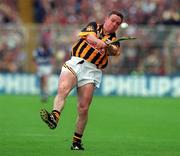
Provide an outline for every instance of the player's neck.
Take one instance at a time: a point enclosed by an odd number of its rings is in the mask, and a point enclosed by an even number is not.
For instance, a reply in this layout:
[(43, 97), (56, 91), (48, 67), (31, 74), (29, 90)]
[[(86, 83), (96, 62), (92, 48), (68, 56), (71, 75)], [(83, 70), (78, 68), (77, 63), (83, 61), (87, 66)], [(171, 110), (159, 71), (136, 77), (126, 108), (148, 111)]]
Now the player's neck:
[(105, 30), (103, 26), (103, 34), (106, 35), (111, 34)]

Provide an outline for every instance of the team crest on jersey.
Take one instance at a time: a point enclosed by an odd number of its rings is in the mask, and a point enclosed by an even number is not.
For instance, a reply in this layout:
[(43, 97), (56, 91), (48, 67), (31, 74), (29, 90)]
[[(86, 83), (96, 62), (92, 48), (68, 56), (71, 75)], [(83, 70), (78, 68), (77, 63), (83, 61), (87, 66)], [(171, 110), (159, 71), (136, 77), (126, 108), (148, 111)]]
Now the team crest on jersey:
[(94, 30), (93, 27), (94, 26), (89, 26), (85, 29), (88, 31), (89, 31), (89, 32)]

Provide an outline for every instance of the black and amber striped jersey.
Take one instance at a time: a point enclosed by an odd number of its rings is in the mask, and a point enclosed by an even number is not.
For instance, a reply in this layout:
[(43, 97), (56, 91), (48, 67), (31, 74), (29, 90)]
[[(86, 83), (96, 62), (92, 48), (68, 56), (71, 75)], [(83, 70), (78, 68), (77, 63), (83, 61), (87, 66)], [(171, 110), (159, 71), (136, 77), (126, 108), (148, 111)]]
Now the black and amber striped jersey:
[[(107, 34), (108, 35), (103, 34), (103, 24), (98, 24), (95, 22), (91, 22), (84, 28), (82, 30), (79, 34), (80, 38), (73, 46), (72, 49), (72, 56), (74, 56), (82, 58), (96, 65), (97, 67), (98, 68), (103, 69), (107, 66), (108, 62), (108, 56), (107, 52), (102, 52), (93, 47), (93, 45), (88, 43), (86, 40), (86, 36), (89, 34), (93, 34), (98, 38), (104, 41), (110, 40), (111, 41), (116, 39), (116, 35), (115, 33)], [(118, 43), (115, 45), (120, 46), (120, 44)]]

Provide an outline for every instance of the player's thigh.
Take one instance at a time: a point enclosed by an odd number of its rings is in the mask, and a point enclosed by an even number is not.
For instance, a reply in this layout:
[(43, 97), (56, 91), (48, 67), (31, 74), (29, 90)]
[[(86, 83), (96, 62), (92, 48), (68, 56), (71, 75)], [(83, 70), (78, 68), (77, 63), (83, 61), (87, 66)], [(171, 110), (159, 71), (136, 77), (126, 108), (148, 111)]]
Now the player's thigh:
[(67, 95), (72, 89), (75, 85), (77, 80), (76, 81), (76, 76), (71, 72), (68, 70), (64, 70), (66, 71), (62, 71), (59, 78), (58, 89), (58, 94), (65, 95)]
[(80, 87), (79, 86), (77, 90), (78, 92), (78, 103), (80, 106), (84, 106), (89, 107), (90, 103), (91, 103), (95, 87), (94, 83), (89, 83), (87, 84)]

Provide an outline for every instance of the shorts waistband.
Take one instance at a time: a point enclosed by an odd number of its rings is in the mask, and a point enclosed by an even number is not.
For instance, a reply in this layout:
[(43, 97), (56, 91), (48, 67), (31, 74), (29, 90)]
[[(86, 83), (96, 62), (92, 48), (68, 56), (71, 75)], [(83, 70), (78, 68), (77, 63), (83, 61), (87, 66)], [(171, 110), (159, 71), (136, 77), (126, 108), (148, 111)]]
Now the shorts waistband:
[[(73, 56), (71, 58), (75, 58), (75, 59), (78, 59), (80, 62), (78, 64), (81, 64), (83, 63), (86, 62), (87, 64), (90, 64), (92, 66), (96, 68), (101, 70), (101, 69), (97, 67), (97, 65), (93, 64), (94, 63), (88, 62), (88, 61), (82, 58), (79, 57)], [(83, 61), (85, 61), (83, 62)], [(82, 61), (82, 62), (81, 61)]]

